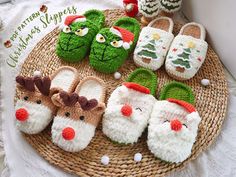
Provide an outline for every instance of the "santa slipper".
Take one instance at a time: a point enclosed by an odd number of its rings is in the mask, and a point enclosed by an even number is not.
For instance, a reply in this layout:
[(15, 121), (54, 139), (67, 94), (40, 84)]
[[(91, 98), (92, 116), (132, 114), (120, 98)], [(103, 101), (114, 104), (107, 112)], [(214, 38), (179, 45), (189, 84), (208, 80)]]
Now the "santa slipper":
[(57, 95), (54, 95), (52, 99), (54, 103), (59, 107), (57, 114), (54, 119), (51, 132), (52, 132), (52, 139), (53, 143), (57, 145), (61, 148), (66, 151), (73, 152), (77, 152), (86, 148), (95, 134), (95, 130), (99, 123), (101, 119), (103, 113), (105, 109), (105, 91), (106, 93), (105, 83), (101, 79), (94, 77), (90, 76), (83, 79), (75, 89), (74, 93), (61, 92)]
[(180, 32), (175, 38), (173, 41), (167, 56), (165, 66), (167, 73), (172, 77), (178, 80), (186, 80), (190, 79), (195, 76), (195, 75), (198, 71), (202, 65), (206, 57), (208, 46), (207, 41), (206, 43), (205, 38), (206, 34), (205, 29), (201, 24), (193, 23), (188, 23), (181, 28)]
[(129, 82), (133, 82), (148, 88), (153, 96), (157, 95), (156, 94), (156, 90), (158, 81), (157, 78), (156, 74), (151, 71), (151, 70), (143, 68), (139, 68), (137, 69), (131, 73), (126, 81)]
[(136, 44), (140, 30), (140, 26), (138, 21), (136, 19), (127, 17), (123, 17), (114, 23), (114, 26), (110, 28), (105, 28), (101, 29), (92, 43), (91, 50), (89, 58), (90, 62), (90, 65), (98, 71), (104, 73), (112, 73), (118, 70), (124, 62), (126, 60)]
[(104, 13), (98, 10), (89, 10), (83, 15), (71, 15), (66, 17), (65, 21), (63, 26), (61, 26), (62, 30), (59, 36), (59, 37), (56, 49), (56, 54), (62, 59), (69, 62), (76, 62), (82, 60), (87, 54), (89, 52), (92, 41), (98, 32), (103, 26), (105, 21), (105, 18)]
[[(192, 147), (196, 139), (197, 134), (198, 130), (198, 125), (201, 119), (198, 113), (195, 109), (193, 105), (183, 100), (187, 100), (192, 103), (194, 99), (191, 90), (183, 85), (177, 85), (176, 83), (172, 83), (170, 87), (166, 86), (161, 93), (161, 98), (167, 98), (167, 100), (157, 101), (154, 105), (151, 116), (149, 120), (148, 133), (148, 138), (147, 142), (149, 149), (154, 155), (162, 160), (169, 162), (173, 162), (178, 163), (183, 161), (190, 156)], [(172, 94), (169, 92), (173, 92)]]
[(191, 88), (187, 85), (186, 84), (174, 81), (171, 82), (165, 85), (164, 86), (161, 90), (160, 95), (160, 100), (165, 100), (169, 98), (172, 98), (182, 100), (191, 104), (194, 104), (195, 100), (195, 97), (193, 92)]
[(104, 114), (103, 119), (103, 133), (113, 141), (123, 144), (129, 144), (136, 143), (147, 125), (152, 109), (153, 105), (155, 102), (155, 98), (150, 94), (150, 90), (147, 88), (138, 84), (130, 82), (127, 82), (122, 85), (116, 88), (111, 95), (108, 101), (107, 107)]
[(52, 119), (54, 113), (56, 113), (57, 107), (52, 103), (51, 98), (52, 96), (62, 90), (70, 92), (75, 88), (79, 80), (77, 70), (71, 67), (62, 67), (57, 70), (49, 77), (39, 77), (41, 76), (29, 77), (17, 76), (16, 78), (17, 86), (22, 93), (19, 100), (16, 103), (15, 107), (16, 125), (19, 130), (25, 133), (30, 134), (36, 134), (40, 132), (45, 129)]
[(160, 17), (150, 22), (148, 26), (143, 28), (140, 34), (138, 42), (134, 52), (134, 61), (137, 66), (139, 66), (147, 68), (152, 70), (156, 70), (160, 68), (164, 63), (164, 61), (171, 43), (174, 38), (174, 35), (172, 34), (173, 28), (173, 24), (174, 24), (171, 18), (165, 17)]

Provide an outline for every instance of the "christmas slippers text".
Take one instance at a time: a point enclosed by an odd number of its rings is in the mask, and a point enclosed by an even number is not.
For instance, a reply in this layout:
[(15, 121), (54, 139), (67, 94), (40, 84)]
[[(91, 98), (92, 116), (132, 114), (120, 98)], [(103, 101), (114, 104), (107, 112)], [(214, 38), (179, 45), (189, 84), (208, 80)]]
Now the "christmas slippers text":
[(49, 77), (40, 77), (42, 76), (29, 77), (17, 76), (16, 78), (17, 86), (22, 93), (19, 100), (16, 103), (15, 107), (16, 125), (19, 130), (25, 133), (30, 134), (36, 134), (40, 132), (45, 129), (52, 119), (57, 110), (57, 108), (51, 100), (52, 96), (63, 90), (68, 92), (72, 92), (75, 88), (79, 80), (77, 70), (71, 67), (62, 67), (57, 70)]
[(143, 28), (140, 34), (138, 42), (134, 52), (134, 61), (137, 66), (139, 66), (147, 68), (152, 70), (156, 70), (160, 68), (164, 63), (166, 56), (172, 41), (174, 39), (174, 35), (172, 33), (174, 24), (171, 18), (165, 17), (159, 17), (150, 22), (148, 26)]
[(105, 98), (106, 90), (105, 83), (101, 79), (91, 76), (90, 76), (83, 79), (78, 85), (73, 93), (62, 92), (52, 97), (53, 103), (60, 107), (54, 119), (51, 132), (52, 132), (52, 142), (61, 148), (66, 151), (73, 152), (77, 152), (86, 148), (95, 134), (95, 130), (99, 123), (101, 119), (103, 113), (105, 109)]
[(195, 76), (195, 75), (198, 71), (203, 63), (206, 57), (208, 45), (205, 39), (206, 34), (205, 29), (202, 25), (195, 23), (188, 23), (182, 27), (179, 33), (175, 38), (173, 41), (169, 51), (166, 59), (165, 66), (167, 73), (172, 77), (178, 80), (186, 80), (190, 79)]
[(183, 162), (185, 160), (190, 156), (192, 148), (197, 136), (198, 130), (198, 126), (201, 120), (200, 116), (192, 104), (194, 101), (192, 90), (188, 86), (177, 82), (173, 82), (168, 84), (162, 89), (160, 97), (167, 100), (156, 101), (153, 108), (149, 121), (148, 132), (148, 138), (147, 142), (149, 150), (158, 158), (164, 161), (175, 163)]
[(103, 13), (103, 12), (96, 10), (89, 10), (83, 15), (75, 15), (67, 16), (64, 23), (64, 26), (62, 26), (62, 30), (60, 33), (56, 49), (56, 54), (62, 59), (69, 62), (76, 62), (82, 60), (86, 56), (90, 49), (92, 41), (98, 32), (103, 26), (105, 21), (105, 17)]
[[(154, 89), (153, 86), (157, 84), (153, 83), (158, 81), (155, 74), (150, 74), (148, 70), (146, 73), (145, 71), (143, 77), (139, 71), (134, 71), (134, 76), (130, 75), (129, 80), (131, 82), (126, 82), (121, 85), (114, 90), (109, 99), (105, 113), (103, 117), (103, 133), (113, 141), (122, 144), (129, 144), (136, 143), (144, 130), (147, 126), (148, 120), (150, 116), (155, 99), (150, 93), (150, 89), (139, 84), (146, 83), (150, 88)], [(140, 78), (141, 82), (137, 83), (131, 81), (138, 81), (138, 75)], [(142, 82), (145, 77), (146, 81)], [(151, 92), (155, 93), (155, 89)], [(149, 85), (147, 83), (149, 79)]]
[(100, 30), (96, 37), (93, 41), (91, 48), (89, 59), (90, 61), (90, 65), (98, 71), (104, 73), (113, 73), (118, 70), (127, 58), (128, 58), (129, 54), (134, 48), (136, 44), (140, 30), (140, 25), (136, 19), (127, 17), (123, 17), (115, 22), (113, 27), (109, 28), (104, 28)]

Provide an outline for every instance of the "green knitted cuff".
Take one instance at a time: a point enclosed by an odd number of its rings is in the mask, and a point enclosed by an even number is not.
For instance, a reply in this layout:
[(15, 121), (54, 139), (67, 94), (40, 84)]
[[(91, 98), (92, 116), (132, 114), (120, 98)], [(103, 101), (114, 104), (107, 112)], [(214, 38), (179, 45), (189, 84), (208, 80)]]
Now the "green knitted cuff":
[(193, 93), (192, 89), (188, 86), (186, 84), (174, 81), (165, 85), (162, 89), (160, 93), (160, 100), (165, 100), (169, 98), (172, 98), (185, 101), (193, 105), (194, 105), (195, 99), (194, 93)]
[(137, 69), (133, 72), (131, 73), (127, 79), (127, 82), (133, 82), (141, 85), (146, 87), (150, 89), (151, 94), (154, 96), (156, 95), (156, 90), (158, 81), (157, 77), (155, 73), (148, 69), (143, 68), (139, 68)]
[(100, 30), (96, 37), (93, 41), (89, 58), (90, 60), (90, 65), (98, 71), (102, 72), (103, 73), (112, 73), (118, 70), (127, 58), (128, 58), (129, 54), (134, 48), (137, 42), (139, 33), (140, 31), (140, 26), (137, 20), (133, 18), (125, 17), (124, 18), (120, 18), (117, 22), (115, 22), (113, 27), (109, 29), (110, 28), (105, 28)]
[[(69, 62), (76, 62), (82, 60), (87, 54), (89, 52), (92, 41), (102, 26), (104, 25), (105, 19), (103, 12), (96, 10), (90, 10), (86, 12), (85, 12), (84, 16), (69, 16), (67, 17), (65, 22), (65, 26), (59, 36), (58, 42), (56, 48), (56, 54), (62, 59)], [(87, 20), (85, 21), (82, 20), (78, 21), (78, 19), (82, 19), (83, 18)]]

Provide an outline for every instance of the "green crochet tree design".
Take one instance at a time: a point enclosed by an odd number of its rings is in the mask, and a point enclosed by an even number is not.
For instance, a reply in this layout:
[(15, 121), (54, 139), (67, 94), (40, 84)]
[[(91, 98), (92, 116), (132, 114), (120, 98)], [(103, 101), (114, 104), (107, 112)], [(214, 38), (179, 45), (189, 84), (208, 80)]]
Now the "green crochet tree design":
[(177, 11), (181, 8), (182, 0), (160, 0), (160, 6), (163, 11), (171, 13)]
[(143, 46), (142, 45), (142, 50), (139, 52), (138, 53), (139, 56), (143, 58), (146, 58), (157, 59), (155, 44), (155, 40), (154, 39), (152, 40), (147, 44)]
[(143, 15), (147, 17), (155, 17), (158, 13), (159, 9), (158, 11), (159, 7), (159, 0), (139, 0), (138, 5), (139, 3), (139, 10), (142, 14)]
[(184, 52), (180, 54), (179, 54), (177, 59), (172, 61), (173, 64), (183, 67), (186, 69), (192, 68), (191, 67), (189, 59), (191, 58), (189, 58), (191, 53), (191, 51), (188, 47), (187, 49), (184, 49)]
[[(90, 10), (86, 12), (85, 12), (84, 16), (86, 17), (86, 21), (84, 22), (75, 22), (73, 23), (69, 26), (71, 31), (68, 33), (63, 32), (63, 31), (60, 33), (56, 48), (56, 54), (63, 60), (70, 62), (76, 62), (82, 60), (86, 56), (90, 49), (91, 44), (93, 40), (97, 33), (104, 24), (105, 20), (105, 17), (102, 11), (94, 10)], [(84, 36), (79, 36), (75, 34), (78, 30), (82, 30), (86, 28), (88, 28), (88, 33)]]
[(120, 41), (121, 39), (120, 37), (114, 34), (110, 31), (110, 28), (104, 28), (100, 30), (98, 34), (102, 35), (103, 36), (105, 40), (103, 43), (99, 43), (95, 38), (92, 43), (91, 50), (89, 58), (91, 66), (98, 71), (104, 73), (113, 73), (118, 70), (128, 57), (130, 52), (133, 51), (135, 45), (136, 45), (138, 38), (140, 30), (140, 25), (138, 21), (136, 19), (128, 17), (124, 17), (119, 19), (114, 23), (114, 26), (117, 26), (125, 29), (128, 30), (134, 34), (134, 40), (132, 44), (128, 50), (124, 49), (121, 45), (121, 47), (115, 47), (110, 44), (114, 41)]

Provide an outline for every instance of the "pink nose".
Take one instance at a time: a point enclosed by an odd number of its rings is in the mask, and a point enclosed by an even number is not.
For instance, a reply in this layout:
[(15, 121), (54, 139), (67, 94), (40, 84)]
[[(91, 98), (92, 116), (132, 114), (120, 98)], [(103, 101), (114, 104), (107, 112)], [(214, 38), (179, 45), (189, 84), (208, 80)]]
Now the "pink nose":
[(26, 109), (23, 108), (19, 108), (21, 109), (16, 110), (15, 114), (16, 118), (18, 121), (22, 121), (22, 122), (27, 120), (27, 119), (29, 115)]
[(121, 109), (121, 112), (124, 116), (129, 117), (131, 116), (132, 112), (132, 107), (129, 105), (128, 104), (124, 105)]
[(176, 131), (180, 131), (182, 128), (182, 123), (177, 119), (173, 119), (172, 121), (171, 119), (170, 125), (172, 130), (178, 132)]
[(70, 127), (67, 127), (63, 129), (62, 133), (62, 137), (66, 140), (70, 140), (74, 139), (75, 135), (75, 133), (74, 129)]

